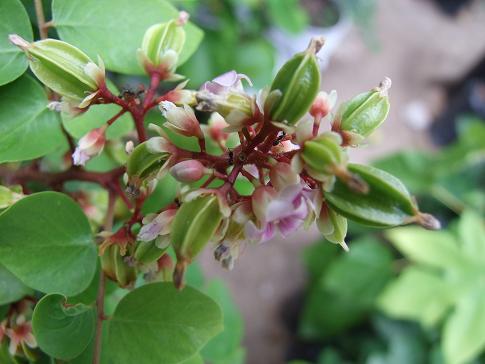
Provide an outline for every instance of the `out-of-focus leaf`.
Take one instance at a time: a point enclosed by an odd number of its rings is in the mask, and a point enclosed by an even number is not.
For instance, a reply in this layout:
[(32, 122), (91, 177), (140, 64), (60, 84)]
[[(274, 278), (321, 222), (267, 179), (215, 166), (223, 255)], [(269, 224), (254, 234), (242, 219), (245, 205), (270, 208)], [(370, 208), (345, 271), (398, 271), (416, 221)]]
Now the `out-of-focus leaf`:
[(471, 211), (465, 211), (461, 216), (459, 223), (459, 235), (462, 245), (462, 249), (467, 256), (471, 259), (476, 260), (482, 263), (485, 263), (485, 232), (484, 219)]
[(248, 75), (256, 88), (261, 88), (271, 83), (273, 74), (274, 62), (274, 49), (265, 39), (257, 39), (257, 40), (242, 42), (236, 49), (237, 54), (236, 61), (234, 68), (239, 72)]
[(421, 322), (424, 326), (431, 327), (439, 322), (453, 303), (455, 293), (452, 286), (438, 275), (423, 269), (411, 266), (405, 269), (397, 279), (387, 286), (379, 298), (378, 303), (379, 307), (388, 315), (395, 318), (414, 320)]
[[(0, 263), (0, 305), (2, 305), (17, 301), (24, 296), (32, 293), (32, 290), (24, 284), (16, 277), (2, 265)], [(1, 322), (1, 316), (0, 319)]]
[(467, 262), (463, 260), (463, 257), (454, 238), (450, 233), (443, 231), (430, 231), (417, 227), (404, 227), (390, 230), (386, 234), (389, 240), (395, 245), (397, 249), (413, 262), (424, 264), (433, 267), (447, 269), (452, 268), (461, 269)]
[(59, 118), (56, 112), (47, 109), (48, 100), (45, 91), (39, 83), (29, 76), (25, 75), (7, 85), (0, 87), (0, 163), (34, 159), (50, 153), (66, 142), (61, 130)]
[(477, 356), (485, 347), (485, 292), (482, 290), (478, 290), (468, 295), (461, 298), (458, 303), (454, 311), (449, 318), (444, 327), (443, 342), (443, 350), (447, 362), (453, 364), (460, 364), (465, 363)]
[(267, 0), (266, 2), (270, 17), (274, 24), (291, 33), (297, 33), (303, 30), (308, 23), (308, 16), (297, 0)]

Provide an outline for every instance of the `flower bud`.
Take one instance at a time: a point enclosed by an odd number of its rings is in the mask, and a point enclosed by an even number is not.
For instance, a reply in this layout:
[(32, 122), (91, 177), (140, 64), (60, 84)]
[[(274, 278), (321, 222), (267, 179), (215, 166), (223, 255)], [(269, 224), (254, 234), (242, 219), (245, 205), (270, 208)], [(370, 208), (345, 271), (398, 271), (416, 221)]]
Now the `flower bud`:
[(348, 251), (348, 247), (345, 242), (345, 238), (347, 233), (347, 219), (340, 215), (330, 208), (328, 206), (326, 203), (323, 203), (321, 209), (319, 217), (317, 220), (317, 225), (320, 231), (324, 235), (325, 239), (335, 244), (341, 245), (344, 250)]
[(200, 162), (196, 160), (188, 160), (177, 163), (170, 170), (171, 175), (180, 182), (186, 183), (190, 183), (195, 182), (201, 179), (209, 170)]
[(102, 126), (102, 127), (94, 129), (85, 135), (80, 139), (76, 148), (72, 156), (73, 161), (74, 165), (83, 165), (92, 158), (100, 154), (104, 148), (106, 140), (105, 136), (106, 126)]
[(218, 199), (218, 195), (210, 194), (209, 195), (201, 196), (189, 201), (184, 202), (178, 210), (172, 225), (171, 239), (177, 258), (177, 262), (174, 274), (174, 282), (177, 288), (183, 287), (183, 277), (186, 266), (192, 261), (213, 237), (223, 218)]
[(156, 24), (147, 29), (144, 35), (141, 48), (138, 51), (140, 62), (148, 73), (159, 72), (168, 76), (175, 71), (179, 56), (185, 43), (186, 34), (183, 26), (187, 21), (188, 17), (186, 12), (181, 12), (178, 20), (177, 18), (164, 23)]
[(357, 145), (363, 139), (368, 136), (382, 124), (386, 118), (388, 114), (390, 106), (388, 96), (388, 91), (391, 86), (391, 79), (385, 78), (379, 86), (367, 92), (358, 95), (352, 99), (341, 105), (337, 116), (332, 125), (332, 130), (341, 133), (346, 144), (351, 145)]
[(204, 139), (204, 136), (200, 127), (200, 125), (195, 115), (193, 109), (186, 105), (182, 107), (177, 107), (174, 103), (167, 101), (161, 101), (160, 108), (167, 121), (164, 125), (169, 129), (179, 134), (189, 137), (195, 136), (199, 139)]
[(270, 112), (271, 121), (281, 122), (289, 125), (293, 125), (308, 111), (314, 100), (320, 87), (320, 72), (316, 57), (316, 53), (320, 50), (324, 42), (322, 38), (313, 38), (310, 43), (306, 51), (297, 54), (286, 63), (282, 67), (277, 74), (271, 86), (270, 91), (279, 90), (282, 96), (272, 105)]
[(87, 55), (77, 48), (63, 41), (52, 39), (47, 39), (29, 43), (17, 35), (10, 35), (10, 41), (22, 49), (28, 56), (30, 68), (37, 78), (48, 87), (65, 98), (71, 103), (77, 107), (82, 108), (86, 107), (96, 98), (99, 88), (105, 86), (105, 72), (104, 65), (99, 58), (97, 66)]
[(298, 184), (300, 181), (300, 177), (297, 173), (296, 174), (288, 163), (279, 162), (272, 167), (269, 172), (271, 184), (278, 190), (282, 190), (286, 187), (292, 185)]
[(335, 90), (331, 90), (330, 95), (323, 91), (320, 91), (317, 95), (311, 106), (309, 113), (315, 118), (322, 118), (329, 114), (329, 113), (335, 105), (337, 97), (337, 94)]
[(216, 113), (212, 113), (208, 121), (208, 125), (205, 130), (206, 130), (210, 138), (221, 145), (224, 146), (228, 138), (229, 138), (229, 134), (225, 130), (229, 125), (220, 114)]

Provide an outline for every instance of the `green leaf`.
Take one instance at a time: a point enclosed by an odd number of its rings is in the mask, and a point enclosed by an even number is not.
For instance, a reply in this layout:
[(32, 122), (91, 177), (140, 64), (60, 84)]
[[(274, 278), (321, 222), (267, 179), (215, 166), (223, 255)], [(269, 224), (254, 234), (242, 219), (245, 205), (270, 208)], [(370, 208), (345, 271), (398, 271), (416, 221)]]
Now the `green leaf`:
[(298, 33), (303, 30), (308, 23), (308, 16), (297, 0), (268, 0), (267, 4), (271, 19), (278, 26), (291, 33)]
[(462, 243), (463, 251), (472, 259), (477, 260), (480, 262), (485, 263), (485, 231), (484, 220), (478, 215), (470, 211), (465, 211), (461, 216), (459, 223), (459, 235)]
[(205, 292), (221, 306), (224, 318), (224, 329), (220, 334), (215, 337), (203, 348), (201, 352), (205, 360), (211, 363), (222, 361), (234, 354), (239, 348), (243, 334), (243, 321), (241, 315), (231, 297), (230, 293), (222, 281), (216, 280), (210, 282)]
[(443, 317), (452, 304), (454, 293), (451, 286), (444, 280), (437, 275), (423, 269), (411, 266), (405, 269), (397, 279), (387, 286), (379, 298), (378, 305), (386, 314), (394, 318), (415, 320), (421, 322), (425, 327), (430, 327), (438, 323)]
[(0, 306), (9, 303), (14, 302), (18, 300), (24, 296), (32, 293), (32, 290), (26, 286), (16, 277), (2, 265), (0, 263)]
[(183, 361), (177, 364), (204, 364), (204, 361), (201, 355), (197, 354), (196, 355), (188, 359)]
[(27, 285), (37, 290), (48, 293), (61, 293), (67, 296), (78, 294), (87, 288), (95, 273), (97, 259), (96, 248), (92, 240), (89, 223), (81, 209), (72, 199), (60, 193), (52, 192), (42, 192), (25, 197), (0, 215), (0, 262), (10, 271)]
[(389, 251), (382, 245), (372, 239), (367, 240), (356, 241), (350, 245), (350, 251), (346, 254), (341, 255), (340, 259), (334, 261), (330, 266), (324, 278), (323, 283), (328, 289), (342, 297), (345, 297), (355, 305), (359, 305), (363, 307), (371, 307), (377, 296), (392, 276), (392, 257)]
[(236, 60), (234, 67), (237, 71), (248, 75), (251, 79), (255, 87), (263, 87), (271, 83), (272, 79), (272, 73), (275, 61), (274, 49), (270, 43), (263, 39), (255, 39), (257, 40), (243, 42), (237, 45), (235, 49), (237, 53)]
[(16, 81), (4, 86), (0, 87), (0, 163), (7, 162), (29, 160), (48, 154), (64, 143), (64, 137), (60, 128), (59, 118), (56, 112), (47, 109), (48, 100), (44, 90), (37, 81), (25, 75)]
[(335, 244), (332, 244), (324, 240), (304, 248), (303, 253), (303, 259), (306, 267), (309, 273), (311, 282), (317, 282), (320, 278), (326, 271), (330, 265), (330, 264), (341, 250), (341, 248)]
[(485, 293), (482, 289), (471, 293), (470, 295), (464, 297), (459, 301), (455, 310), (449, 318), (445, 325), (443, 335), (443, 349), (447, 364), (458, 364), (465, 363), (477, 356), (485, 347)]
[(23, 74), (27, 68), (28, 64), (27, 60), (23, 52), (17, 47), (10, 43), (8, 36), (10, 34), (17, 34), (29, 41), (33, 40), (32, 30), (27, 12), (19, 0), (2, 0), (0, 4), (0, 85), (3, 85), (14, 80)]
[[(138, 1), (124, 0), (106, 0), (102, 1), (94, 0), (75, 1), (67, 0), (54, 0), (52, 5), (53, 21), (61, 39), (80, 48), (95, 60), (99, 54), (109, 70), (129, 74), (145, 74), (137, 59), (137, 49), (141, 47), (142, 39), (145, 32), (151, 25), (163, 22), (178, 17), (178, 12), (174, 7), (164, 0), (142, 0)], [(186, 61), (197, 48), (202, 38), (202, 31), (189, 22), (185, 27), (187, 36), (185, 45), (180, 57), (180, 64)]]
[(83, 304), (71, 305), (66, 305), (66, 299), (63, 295), (57, 294), (51, 294), (45, 296), (39, 301), (35, 307), (32, 320), (33, 332), (41, 349), (48, 354), (59, 359), (68, 360), (76, 357), (82, 353), (89, 344), (94, 333), (95, 325), (95, 311), (92, 306), (87, 306)]
[(399, 251), (412, 261), (433, 267), (446, 269), (453, 268), (460, 270), (465, 263), (454, 237), (449, 233), (444, 231), (428, 231), (418, 227), (405, 227), (391, 230), (386, 233), (387, 238), (394, 244)]
[(192, 357), (214, 336), (222, 330), (222, 313), (217, 304), (211, 299), (193, 288), (187, 287), (178, 292), (171, 283), (155, 283), (143, 286), (132, 291), (120, 301), (109, 324), (109, 340), (108, 349), (110, 358), (118, 364), (131, 364), (137, 362), (143, 357), (143, 364), (174, 364)]

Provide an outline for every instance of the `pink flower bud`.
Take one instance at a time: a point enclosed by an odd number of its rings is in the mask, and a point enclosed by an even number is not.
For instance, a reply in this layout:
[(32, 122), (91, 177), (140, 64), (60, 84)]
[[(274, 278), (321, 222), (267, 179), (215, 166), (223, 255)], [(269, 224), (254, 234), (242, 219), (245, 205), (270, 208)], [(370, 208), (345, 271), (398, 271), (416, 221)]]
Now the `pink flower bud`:
[(325, 91), (320, 91), (317, 95), (309, 111), (312, 116), (316, 118), (322, 118), (326, 116), (331, 110), (335, 105), (337, 98), (337, 94), (335, 90), (332, 90), (329, 95)]
[(104, 126), (92, 130), (81, 138), (75, 151), (72, 156), (74, 165), (84, 165), (87, 161), (101, 153), (104, 147), (106, 140), (105, 136), (106, 126)]
[(298, 174), (293, 171), (290, 164), (286, 163), (279, 162), (271, 168), (270, 173), (270, 179), (272, 184), (277, 190), (281, 190), (290, 185), (294, 185), (300, 183), (300, 178)]
[(175, 132), (182, 135), (189, 137), (194, 136), (200, 139), (204, 139), (204, 137), (198, 121), (193, 111), (189, 106), (185, 105), (182, 107), (177, 107), (174, 103), (167, 101), (162, 101), (160, 108), (167, 121), (165, 124), (166, 127)]
[(208, 122), (208, 128), (207, 128), (210, 138), (217, 142), (224, 145), (229, 136), (230, 135), (223, 130), (229, 126), (229, 125), (219, 113), (213, 113), (210, 118)]
[(196, 160), (187, 160), (178, 163), (171, 168), (170, 171), (171, 175), (180, 182), (187, 183), (195, 182), (199, 180), (206, 174), (207, 170), (205, 166), (200, 162)]

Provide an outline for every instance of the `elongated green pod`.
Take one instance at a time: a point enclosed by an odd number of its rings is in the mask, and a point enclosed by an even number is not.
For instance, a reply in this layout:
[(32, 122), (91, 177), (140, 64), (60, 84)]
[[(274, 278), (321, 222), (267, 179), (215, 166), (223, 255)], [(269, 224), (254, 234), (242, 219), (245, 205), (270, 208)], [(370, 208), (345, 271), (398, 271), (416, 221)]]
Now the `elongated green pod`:
[(169, 246), (163, 248), (159, 248), (155, 243), (155, 241), (145, 242), (140, 241), (137, 245), (134, 256), (136, 261), (141, 264), (146, 264), (154, 262), (158, 260), (161, 256), (165, 254)]
[(434, 229), (439, 227), (439, 223), (431, 215), (425, 214), (420, 212), (414, 200), (400, 180), (385, 171), (369, 166), (354, 164), (348, 164), (348, 170), (366, 182), (369, 188), (368, 193), (364, 194), (355, 192), (344, 183), (337, 181), (334, 186), (333, 190), (324, 194), (326, 200), (329, 205), (340, 214), (350, 219), (363, 224), (376, 227), (387, 227), (401, 225), (416, 222), (427, 228)]
[(134, 283), (136, 279), (136, 271), (135, 267), (128, 264), (120, 253), (120, 248), (118, 244), (113, 244), (106, 248), (103, 255), (100, 258), (103, 271), (107, 277), (116, 282), (122, 287), (127, 287)]
[(320, 72), (316, 57), (316, 54), (323, 45), (323, 40), (315, 37), (311, 42), (307, 50), (297, 54), (282, 66), (272, 83), (270, 91), (280, 90), (282, 96), (275, 101), (270, 111), (271, 120), (279, 122), (284, 122), (290, 125), (294, 125), (309, 109), (320, 88)]
[(30, 43), (15, 35), (11, 35), (10, 39), (12, 43), (20, 47), (28, 56), (30, 68), (39, 80), (54, 91), (70, 100), (80, 104), (90, 94), (96, 92), (101, 84), (104, 84), (104, 65), (101, 64), (97, 65), (82, 51), (68, 43), (59, 40), (51, 39), (46, 39)]
[(177, 258), (177, 265), (174, 274), (174, 283), (180, 289), (183, 285), (183, 276), (186, 265), (190, 263), (201, 251), (213, 237), (222, 220), (223, 216), (220, 210), (218, 199), (215, 195), (206, 195), (187, 202), (184, 202), (177, 212), (172, 225), (171, 239)]

